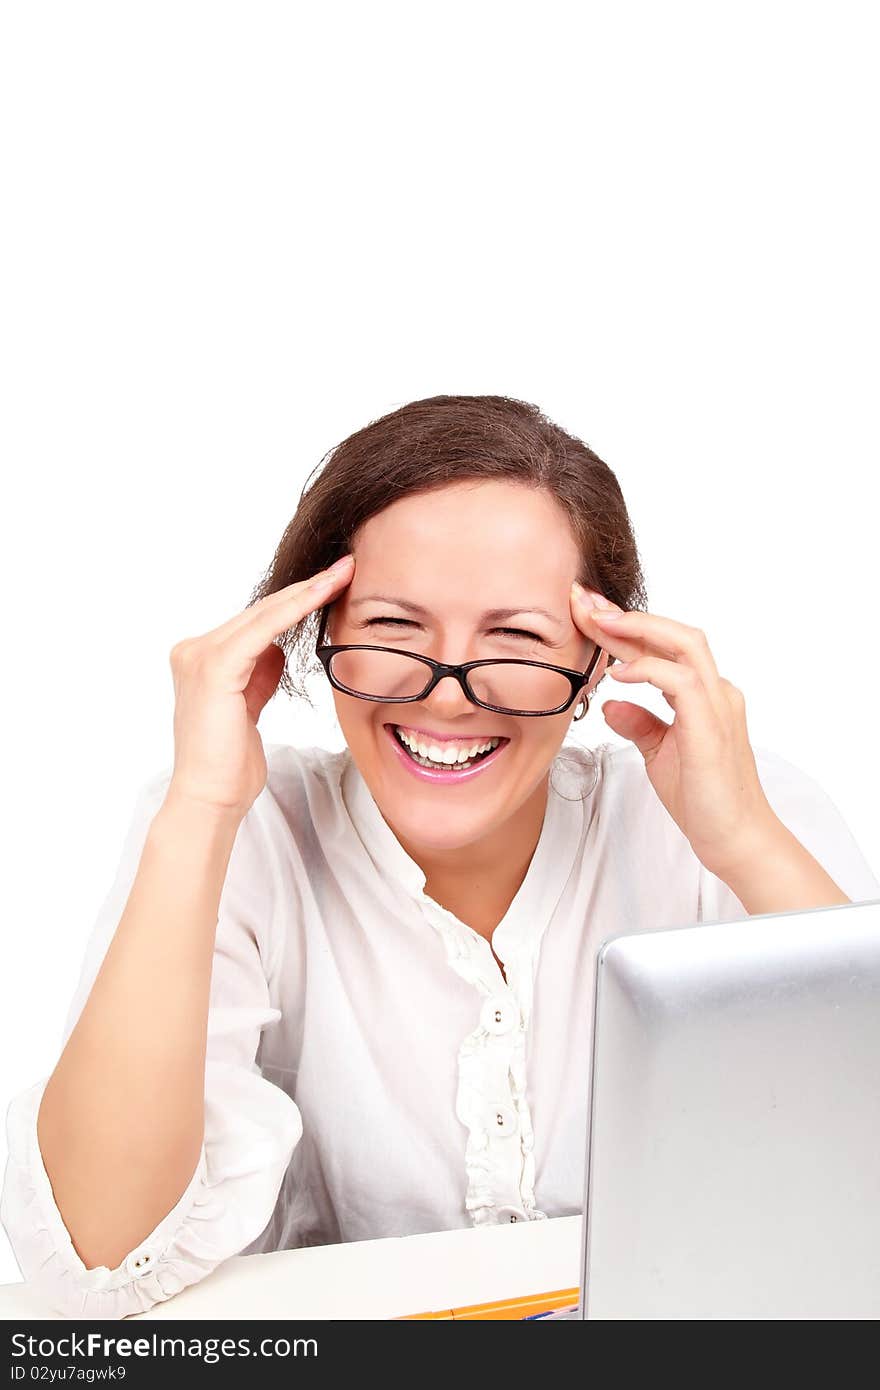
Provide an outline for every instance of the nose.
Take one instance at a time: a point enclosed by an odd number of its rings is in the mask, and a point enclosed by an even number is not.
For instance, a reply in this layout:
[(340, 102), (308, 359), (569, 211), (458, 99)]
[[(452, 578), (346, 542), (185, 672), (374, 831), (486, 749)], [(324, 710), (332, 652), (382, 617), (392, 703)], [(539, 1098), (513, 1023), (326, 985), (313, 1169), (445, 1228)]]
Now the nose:
[(452, 718), (476, 707), (467, 696), (460, 683), (454, 676), (446, 675), (441, 678), (427, 697), (420, 702), (427, 710), (435, 713), (439, 716)]

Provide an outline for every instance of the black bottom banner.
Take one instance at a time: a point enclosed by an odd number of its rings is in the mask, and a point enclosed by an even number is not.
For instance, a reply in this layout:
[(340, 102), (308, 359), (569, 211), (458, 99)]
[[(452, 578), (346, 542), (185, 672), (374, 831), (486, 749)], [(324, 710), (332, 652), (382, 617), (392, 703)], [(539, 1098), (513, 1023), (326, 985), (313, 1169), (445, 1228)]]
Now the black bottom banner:
[(112, 1386), (154, 1386), (167, 1372), (173, 1385), (185, 1378), (187, 1385), (218, 1384), (217, 1376), (244, 1375), (253, 1387), (291, 1384), (315, 1375), (318, 1364), (337, 1371), (350, 1367), (362, 1376), (399, 1369), (422, 1380), (426, 1370), (441, 1372), (448, 1360), (449, 1371), (461, 1372), (463, 1355), (485, 1350), (496, 1372), (509, 1364), (515, 1371), (547, 1370), (547, 1354), (541, 1333), (516, 1332), (511, 1324), (495, 1322), (495, 1331), (429, 1330), (419, 1322), (404, 1320), (374, 1321), (173, 1321), (151, 1326), (139, 1319), (136, 1324), (123, 1320), (106, 1322), (42, 1321), (0, 1323), (0, 1390), (5, 1386), (108, 1384)]

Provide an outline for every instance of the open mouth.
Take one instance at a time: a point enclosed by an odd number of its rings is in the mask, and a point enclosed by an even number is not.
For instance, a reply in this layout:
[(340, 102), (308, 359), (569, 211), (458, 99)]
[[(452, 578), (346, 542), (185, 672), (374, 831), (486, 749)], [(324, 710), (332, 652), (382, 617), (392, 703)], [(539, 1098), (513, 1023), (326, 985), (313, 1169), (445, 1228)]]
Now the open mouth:
[[(457, 749), (453, 760), (439, 760), (429, 754), (442, 752), (442, 745), (435, 744), (426, 739), (418, 739), (408, 733), (402, 733), (398, 725), (386, 724), (385, 728), (393, 740), (396, 748), (413, 770), (418, 768), (435, 777), (456, 777), (482, 766), (498, 755), (511, 740), (498, 736), (494, 736), (479, 743), (475, 741), (468, 745), (463, 739), (461, 746), (464, 756)], [(451, 751), (447, 758), (452, 759)]]

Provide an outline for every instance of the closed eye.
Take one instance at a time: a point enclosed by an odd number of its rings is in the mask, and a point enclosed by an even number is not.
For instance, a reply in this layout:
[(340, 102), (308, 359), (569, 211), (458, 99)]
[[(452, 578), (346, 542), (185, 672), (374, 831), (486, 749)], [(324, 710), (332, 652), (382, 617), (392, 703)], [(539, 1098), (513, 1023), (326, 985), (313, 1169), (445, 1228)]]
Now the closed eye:
[[(393, 617), (382, 618), (378, 617), (367, 620), (365, 626), (369, 627), (377, 625), (388, 625), (419, 626), (411, 620)], [(491, 631), (519, 637), (529, 640), (543, 642), (542, 638), (536, 633), (525, 630), (500, 627), (491, 630)]]

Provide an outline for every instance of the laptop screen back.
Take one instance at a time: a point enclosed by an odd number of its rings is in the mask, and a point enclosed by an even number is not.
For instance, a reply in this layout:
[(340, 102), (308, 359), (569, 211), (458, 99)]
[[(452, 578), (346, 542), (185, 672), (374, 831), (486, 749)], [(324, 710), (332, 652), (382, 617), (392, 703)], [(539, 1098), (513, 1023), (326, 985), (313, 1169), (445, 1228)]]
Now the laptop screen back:
[(618, 937), (601, 948), (597, 972), (591, 1111), (584, 1229), (585, 1318), (873, 1318), (880, 1315), (880, 901)]

